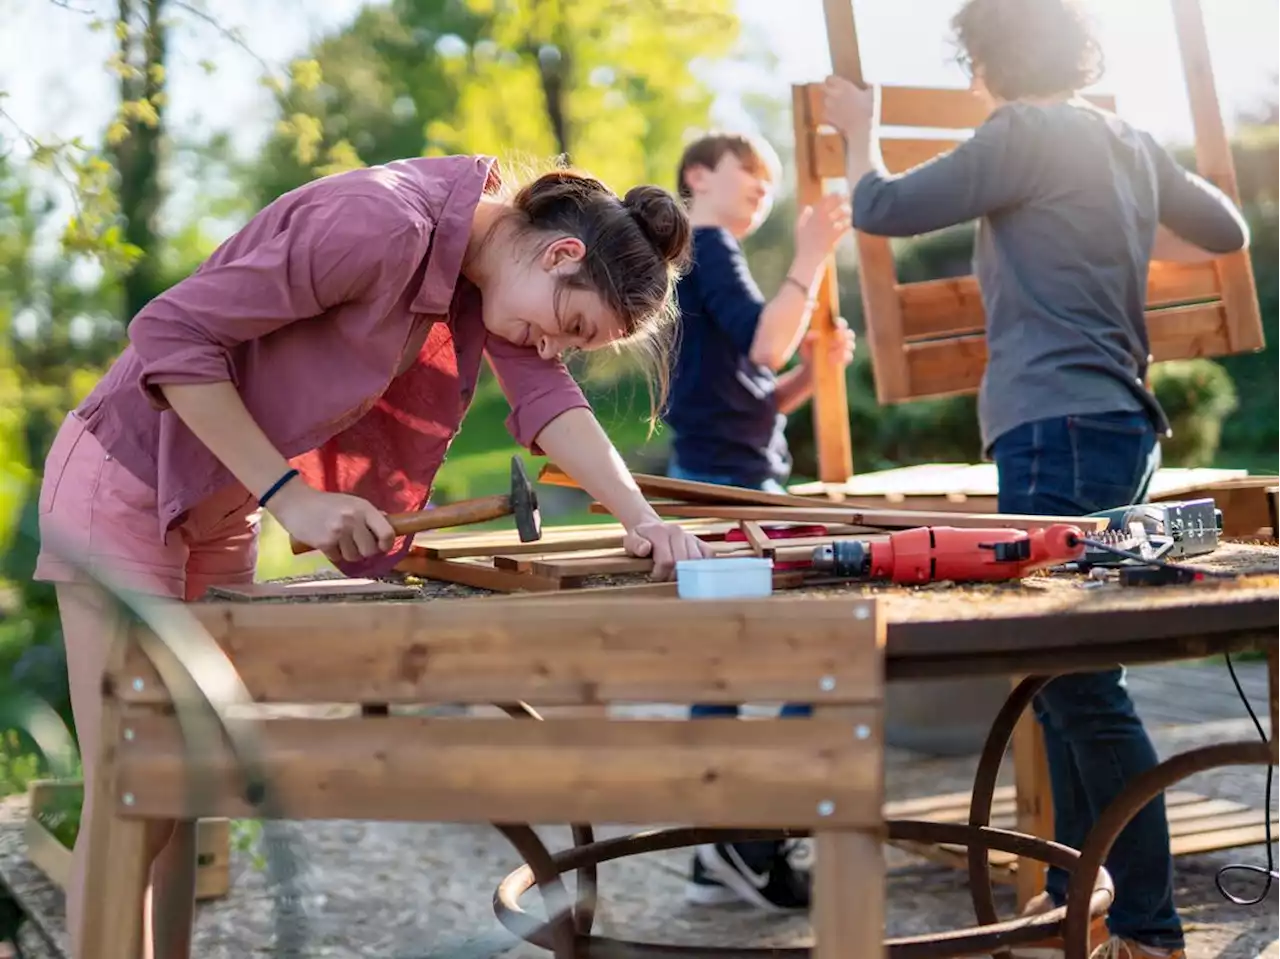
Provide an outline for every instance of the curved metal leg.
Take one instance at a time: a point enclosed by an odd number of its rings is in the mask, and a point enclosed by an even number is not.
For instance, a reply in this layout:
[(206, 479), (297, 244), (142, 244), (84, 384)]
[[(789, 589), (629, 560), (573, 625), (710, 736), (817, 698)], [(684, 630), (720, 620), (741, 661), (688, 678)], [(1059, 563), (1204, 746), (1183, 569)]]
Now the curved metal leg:
[[(1009, 695), (993, 723), (985, 742), (975, 776), (970, 809), (969, 824), (976, 827), (989, 827), (994, 793), (1001, 764), (1019, 720), (1036, 695), (1054, 677), (1048, 676), (1031, 676), (1022, 680)], [(990, 851), (977, 841), (967, 847), (969, 883), (976, 920), (982, 926), (996, 924), (998, 920), (990, 874)], [(1010, 953), (1003, 949), (995, 953), (997, 959), (1009, 959)]]
[[(576, 895), (573, 913), (575, 930), (580, 934), (589, 935), (593, 927), (595, 913), (598, 902), (598, 881), (597, 864), (591, 863), (578, 868), (576, 876)], [(509, 718), (542, 721), (542, 717), (530, 704), (519, 702), (512, 704), (496, 704)], [(576, 846), (585, 846), (594, 843), (593, 827), (589, 824), (576, 824), (571, 826), (573, 841)]]
[[(1059, 931), (1067, 909), (1062, 906), (1043, 915), (1013, 919), (992, 925), (889, 940), (885, 944), (889, 959), (939, 959), (951, 956), (986, 955), (1005, 946), (1029, 944)], [(682, 827), (659, 829), (579, 846), (552, 855), (552, 868), (562, 874), (592, 864), (668, 849), (689, 847), (713, 839), (732, 842), (777, 837), (777, 830), (732, 830)], [(990, 827), (895, 820), (887, 822), (889, 838), (930, 843), (980, 844), (984, 849), (998, 849), (1070, 870), (1078, 860), (1079, 852), (1042, 839)], [(809, 947), (683, 946), (617, 939), (594, 935), (578, 939), (580, 953), (596, 959), (811, 959)], [(551, 949), (547, 928), (525, 913), (518, 900), (537, 883), (538, 872), (526, 864), (509, 873), (494, 893), (494, 912), (503, 926), (522, 938), (545, 949)], [(1109, 874), (1100, 869), (1089, 899), (1089, 910), (1095, 917), (1105, 913), (1113, 893)]]
[(556, 959), (574, 959), (576, 947), (576, 935), (573, 912), (568, 893), (560, 877), (560, 870), (550, 853), (531, 827), (523, 825), (507, 825), (495, 824), (495, 826), (523, 858), (542, 894), (548, 921), (544, 924), (533, 923), (525, 932), (529, 941), (551, 951)]
[(1065, 959), (1087, 959), (1089, 916), (1082, 904), (1088, 900), (1091, 888), (1116, 839), (1135, 815), (1167, 788), (1194, 774), (1218, 767), (1249, 764), (1268, 765), (1272, 762), (1270, 744), (1259, 741), (1220, 744), (1191, 750), (1164, 761), (1133, 779), (1100, 816), (1091, 830), (1069, 883), (1066, 920), (1064, 925)]

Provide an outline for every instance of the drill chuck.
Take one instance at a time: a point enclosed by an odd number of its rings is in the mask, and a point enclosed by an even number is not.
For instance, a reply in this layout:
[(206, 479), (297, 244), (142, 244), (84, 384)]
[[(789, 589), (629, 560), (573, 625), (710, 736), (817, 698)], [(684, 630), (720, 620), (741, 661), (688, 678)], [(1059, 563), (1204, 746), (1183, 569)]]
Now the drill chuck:
[(813, 563), (814, 567), (839, 577), (854, 578), (863, 578), (870, 575), (871, 567), (871, 552), (868, 544), (858, 540), (840, 540), (814, 548)]

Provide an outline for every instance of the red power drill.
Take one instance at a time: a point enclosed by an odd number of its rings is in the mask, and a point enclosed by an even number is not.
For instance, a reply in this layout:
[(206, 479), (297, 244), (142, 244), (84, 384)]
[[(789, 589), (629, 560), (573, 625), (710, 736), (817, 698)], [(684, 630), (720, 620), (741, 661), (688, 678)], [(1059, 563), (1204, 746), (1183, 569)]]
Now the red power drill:
[(1000, 581), (1020, 578), (1032, 571), (1077, 560), (1084, 554), (1083, 534), (1077, 526), (1058, 524), (1031, 531), (997, 528), (922, 527), (889, 533), (887, 542), (840, 540), (814, 549), (813, 566), (837, 576), (862, 579), (889, 579), (896, 583), (911, 584), (950, 580), (955, 582)]

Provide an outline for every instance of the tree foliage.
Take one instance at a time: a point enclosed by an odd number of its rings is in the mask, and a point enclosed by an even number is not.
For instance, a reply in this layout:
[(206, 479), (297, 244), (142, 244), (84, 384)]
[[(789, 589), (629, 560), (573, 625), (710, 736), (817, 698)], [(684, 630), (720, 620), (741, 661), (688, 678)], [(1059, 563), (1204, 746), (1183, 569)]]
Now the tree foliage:
[(393, 0), (389, 5), (366, 7), (350, 26), (321, 42), (312, 52), (323, 80), (308, 85), (295, 79), (281, 99), (282, 119), (277, 138), (267, 146), (256, 185), (263, 203), (316, 176), (361, 164), (375, 164), (406, 157), (467, 152), (540, 160), (561, 154), (621, 190), (641, 181), (671, 184), (686, 130), (705, 125), (712, 96), (695, 74), (697, 63), (729, 55), (738, 35), (732, 0)]

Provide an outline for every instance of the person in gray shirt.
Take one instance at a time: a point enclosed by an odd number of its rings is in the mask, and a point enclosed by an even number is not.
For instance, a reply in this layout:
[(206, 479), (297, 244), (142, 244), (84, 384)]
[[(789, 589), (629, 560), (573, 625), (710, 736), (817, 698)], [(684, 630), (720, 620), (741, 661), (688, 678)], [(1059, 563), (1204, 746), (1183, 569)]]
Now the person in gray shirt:
[[(952, 21), (962, 61), (993, 111), (972, 137), (953, 150), (899, 176), (886, 175), (878, 150), (879, 93), (832, 76), (825, 84), (827, 118), (845, 136), (856, 229), (872, 234), (906, 237), (977, 219), (975, 269), (985, 310), (988, 361), (978, 397), (984, 457), (994, 459), (999, 477), (998, 509), (1006, 513), (1078, 515), (1143, 501), (1160, 459), (1158, 437), (1169, 435), (1169, 422), (1145, 382), (1151, 360), (1144, 305), (1150, 260), (1201, 260), (1247, 247), (1248, 229), (1232, 203), (1217, 188), (1181, 167), (1149, 134), (1082, 100), (1077, 92), (1101, 77), (1101, 52), (1080, 6), (1071, 0), (969, 0)], [(1117, 670), (1064, 676), (1049, 683), (1034, 702), (1049, 760), (1056, 840), (1078, 850), (1097, 817), (1133, 778), (1157, 763), (1157, 756)], [(1183, 933), (1172, 895), (1172, 860), (1164, 802), (1150, 803), (1119, 836), (1106, 863), (1117, 889), (1105, 926), (1093, 930), (1094, 956), (1112, 959), (1185, 956)], [(1029, 913), (1064, 904), (1068, 876), (1050, 868), (1044, 893), (1026, 906)], [(1061, 939), (1040, 944), (1039, 956), (1062, 949)]]

